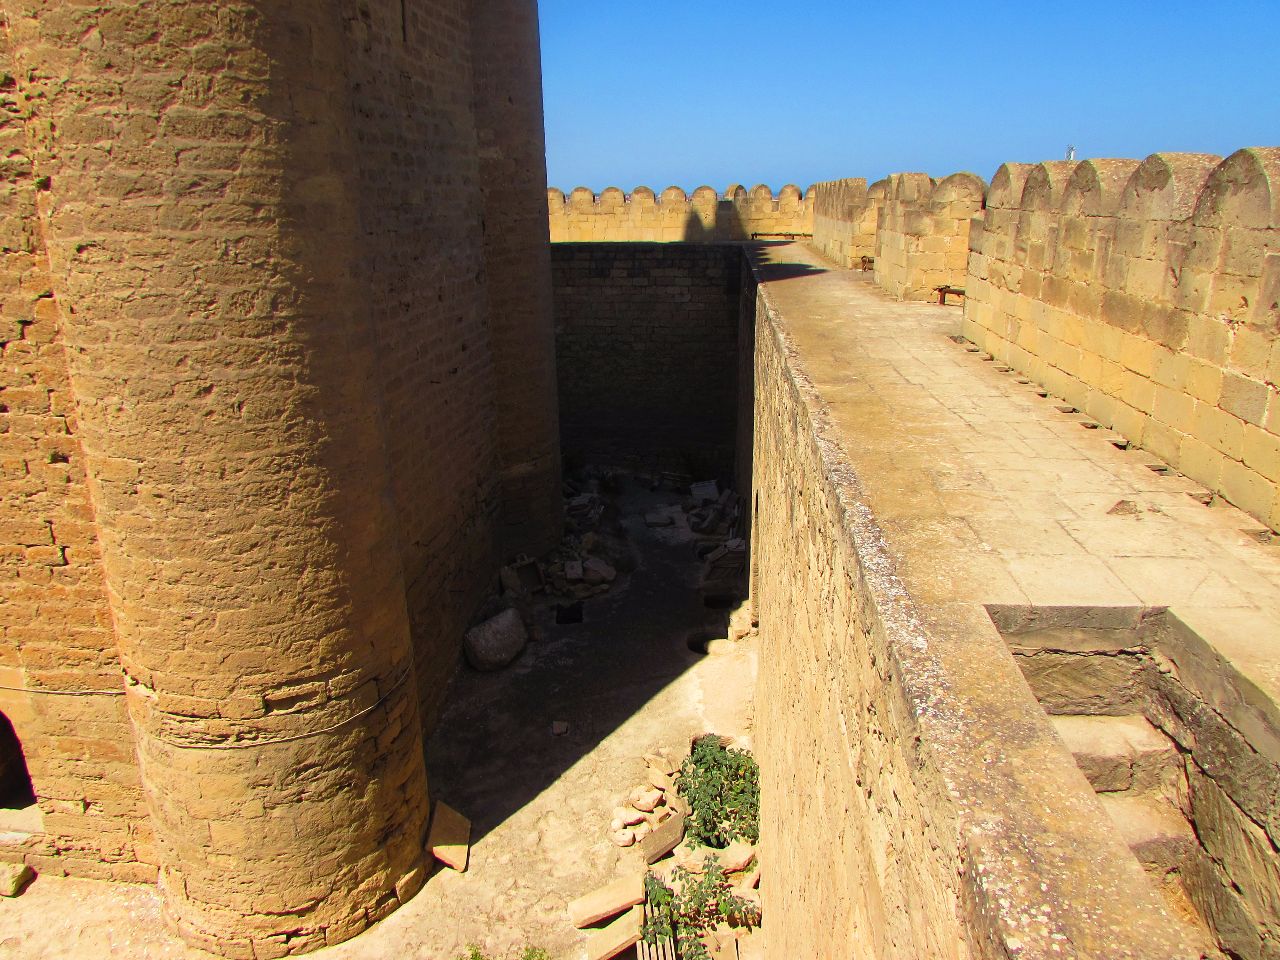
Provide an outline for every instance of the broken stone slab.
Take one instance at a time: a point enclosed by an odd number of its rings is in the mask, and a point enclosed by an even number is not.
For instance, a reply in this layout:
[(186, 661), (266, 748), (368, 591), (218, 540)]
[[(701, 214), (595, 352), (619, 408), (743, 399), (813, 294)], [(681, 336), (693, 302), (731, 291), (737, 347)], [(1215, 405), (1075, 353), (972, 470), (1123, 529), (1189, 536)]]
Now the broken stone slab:
[(643, 759), (647, 766), (668, 776), (672, 775), (678, 767), (671, 759), (660, 754), (644, 754)]
[(643, 903), (645, 898), (643, 874), (636, 874), (618, 879), (575, 900), (568, 905), (568, 913), (571, 921), (576, 928), (581, 929), (595, 924), (602, 920), (615, 916), (630, 907)]
[(636, 809), (650, 814), (662, 801), (663, 795), (661, 790), (655, 789), (638, 789), (631, 797), (630, 804)]
[(693, 483), (690, 487), (690, 494), (697, 503), (717, 503), (720, 498), (720, 491), (715, 480)]
[(669, 512), (661, 511), (656, 511), (645, 514), (645, 522), (647, 526), (655, 528), (668, 527), (674, 525), (674, 518)]
[(428, 847), (433, 857), (455, 870), (465, 873), (469, 856), (469, 841), (471, 825), (468, 819), (446, 804), (437, 800), (432, 818), (428, 836)]
[(722, 869), (728, 873), (738, 872), (746, 869), (756, 859), (756, 849), (750, 844), (741, 840), (735, 840), (722, 850), (714, 851), (714, 854)]
[(468, 661), (473, 668), (486, 672), (500, 669), (511, 663), (522, 651), (527, 641), (527, 633), (522, 619), (516, 609), (509, 608), (467, 631), (464, 637), (464, 651)]
[(684, 838), (685, 832), (685, 815), (676, 814), (661, 823), (641, 841), (638, 848), (647, 863), (652, 864), (668, 854), (677, 847)]
[(616, 569), (604, 559), (592, 557), (582, 563), (583, 579), (589, 584), (600, 584), (613, 582), (616, 577)]
[(624, 826), (633, 826), (639, 823), (645, 819), (645, 813), (628, 806), (614, 808), (614, 819), (621, 820)]
[(591, 933), (587, 939), (585, 952), (586, 960), (609, 960), (638, 943), (641, 937), (643, 921), (643, 908), (637, 904), (620, 917), (604, 927)]
[(0, 863), (0, 897), (12, 898), (18, 896), (35, 875), (31, 867), (24, 863)]
[(653, 788), (666, 793), (671, 791), (673, 785), (670, 776), (662, 771), (650, 766), (646, 772), (648, 782)]

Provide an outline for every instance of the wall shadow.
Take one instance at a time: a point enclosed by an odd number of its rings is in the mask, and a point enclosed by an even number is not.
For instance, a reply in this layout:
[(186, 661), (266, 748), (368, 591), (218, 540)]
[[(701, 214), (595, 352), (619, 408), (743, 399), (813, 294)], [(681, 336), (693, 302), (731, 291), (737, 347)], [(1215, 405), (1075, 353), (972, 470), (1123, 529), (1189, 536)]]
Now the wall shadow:
[(684, 242), (712, 242), (741, 241), (750, 239), (737, 206), (732, 200), (718, 199), (715, 205), (710, 223), (704, 222), (695, 209), (691, 209), (686, 219), (683, 237)]

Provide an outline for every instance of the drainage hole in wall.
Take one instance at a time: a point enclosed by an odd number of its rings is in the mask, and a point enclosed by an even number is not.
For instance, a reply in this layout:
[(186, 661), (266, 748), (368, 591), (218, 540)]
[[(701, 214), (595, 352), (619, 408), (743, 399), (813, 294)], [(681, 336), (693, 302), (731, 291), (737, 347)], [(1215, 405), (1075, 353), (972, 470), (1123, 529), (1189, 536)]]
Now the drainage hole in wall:
[(1055, 405), (1055, 408), (1060, 412), (1064, 414), (1075, 414), (1079, 413), (1078, 408), (1068, 405), (1062, 404), (1064, 405)]
[(963, 344), (967, 342), (966, 338), (962, 336), (958, 335), (949, 335), (948, 338), (955, 343), (959, 344)]
[(1165, 464), (1146, 464), (1147, 468), (1153, 472), (1162, 475), (1168, 475), (1170, 472), (1170, 467)]
[(1096, 430), (1100, 428), (1100, 424), (1094, 422), (1084, 421), (1080, 423), (1084, 429), (1091, 430)]

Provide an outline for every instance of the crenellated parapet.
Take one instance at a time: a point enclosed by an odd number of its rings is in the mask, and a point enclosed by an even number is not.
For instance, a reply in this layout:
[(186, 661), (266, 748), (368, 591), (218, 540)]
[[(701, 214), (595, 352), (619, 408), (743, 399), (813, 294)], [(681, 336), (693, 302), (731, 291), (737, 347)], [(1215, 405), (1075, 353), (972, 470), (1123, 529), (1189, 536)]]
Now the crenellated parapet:
[(1199, 154), (1155, 154), (1143, 160), (1117, 159), (1006, 165), (997, 171), (987, 195), (985, 216), (974, 219), (964, 322), (965, 336), (1111, 428), (1271, 526), (1280, 528), (1280, 252), (1280, 148), (1250, 148), (1222, 158)]
[(812, 188), (808, 195), (789, 183), (775, 195), (769, 187), (760, 184), (749, 190), (740, 185), (730, 185), (722, 195), (709, 186), (698, 187), (691, 195), (674, 185), (657, 194), (649, 187), (637, 187), (628, 194), (613, 186), (597, 194), (585, 187), (574, 188), (568, 195), (555, 187), (547, 190), (550, 237), (552, 242), (701, 242), (746, 240), (756, 233), (808, 234), (813, 233)]
[(982, 211), (986, 192), (986, 182), (972, 173), (957, 173), (937, 181), (921, 173), (892, 174), (884, 183), (883, 197), (878, 206), (878, 222), (875, 245), (875, 279), (880, 287), (900, 299), (925, 300), (935, 297), (937, 288), (943, 286), (963, 287), (968, 257), (970, 222)]

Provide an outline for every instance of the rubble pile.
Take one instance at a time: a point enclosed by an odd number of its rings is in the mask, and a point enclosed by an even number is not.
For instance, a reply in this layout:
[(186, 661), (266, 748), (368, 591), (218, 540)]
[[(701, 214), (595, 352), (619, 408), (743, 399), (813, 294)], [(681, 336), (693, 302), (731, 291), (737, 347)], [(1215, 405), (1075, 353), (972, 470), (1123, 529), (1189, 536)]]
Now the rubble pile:
[[(666, 942), (655, 947), (641, 942), (646, 916), (646, 878), (648, 874), (678, 894), (682, 883), (712, 870), (721, 872), (733, 895), (761, 910), (758, 847), (739, 838), (720, 850), (700, 845), (685, 835), (686, 822), (693, 812), (678, 788), (682, 756), (665, 749), (644, 756), (645, 779), (631, 790), (623, 803), (614, 809), (609, 828), (611, 840), (620, 847), (633, 848), (646, 866), (631, 868), (626, 874), (568, 904), (569, 919), (577, 929), (590, 929), (585, 950), (586, 960), (607, 960), (637, 945), (639, 958), (677, 957), (673, 944)], [(706, 934), (702, 941), (711, 960), (744, 960), (763, 956), (763, 941), (751, 928), (721, 923)], [(726, 747), (733, 742), (722, 737), (721, 742)]]

